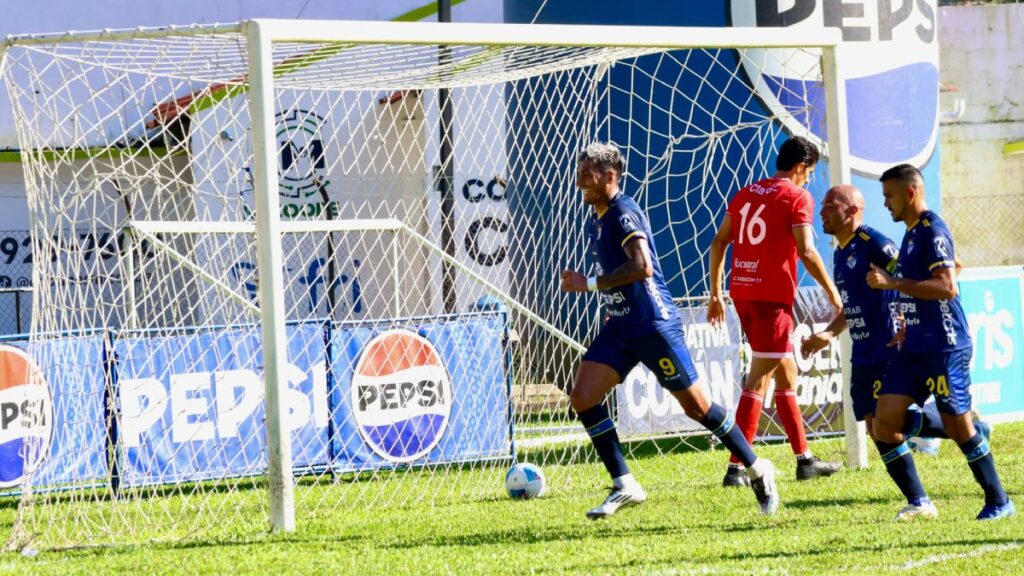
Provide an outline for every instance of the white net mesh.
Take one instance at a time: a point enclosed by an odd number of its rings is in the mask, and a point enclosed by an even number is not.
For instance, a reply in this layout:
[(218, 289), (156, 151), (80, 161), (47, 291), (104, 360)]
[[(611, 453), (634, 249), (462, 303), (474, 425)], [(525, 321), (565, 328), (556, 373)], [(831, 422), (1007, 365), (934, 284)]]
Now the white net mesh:
[[(575, 185), (575, 153), (595, 139), (618, 141), (627, 158), (624, 188), (648, 210), (665, 279), (684, 307), (706, 291), (707, 248), (731, 192), (770, 172), (775, 143), (786, 128), (823, 134), (819, 57), (805, 50), (685, 50), (284, 43), (273, 46), (278, 167), (253, 166), (245, 35), (178, 33), (161, 36), (62, 38), (10, 46), (4, 77), (14, 104), (28, 187), (35, 255), (32, 338), (28, 348), (53, 391), (50, 442), (24, 442), (27, 475), (12, 489), (24, 499), (10, 542), (46, 545), (163, 539), (264, 531), (267, 522), (265, 441), (252, 172), (277, 169), (282, 220), (302, 223), (283, 234), (289, 381), (283, 397), (298, 479), (297, 516), (329, 515), (352, 505), (382, 505), (494, 496), (511, 459), (528, 459), (544, 467), (555, 490), (584, 473), (576, 464), (594, 457), (565, 397), (582, 350), (601, 322), (594, 298), (557, 292), (560, 269), (590, 270), (586, 236), (587, 212)], [(779, 106), (765, 106), (750, 89), (774, 69), (806, 82), (774, 84)], [(738, 373), (719, 373), (713, 396), (731, 407)], [(701, 449), (686, 427), (655, 450)], [(654, 438), (665, 431), (635, 426), (622, 432), (633, 441)], [(446, 97), (453, 113), (448, 141), (439, 137)]]

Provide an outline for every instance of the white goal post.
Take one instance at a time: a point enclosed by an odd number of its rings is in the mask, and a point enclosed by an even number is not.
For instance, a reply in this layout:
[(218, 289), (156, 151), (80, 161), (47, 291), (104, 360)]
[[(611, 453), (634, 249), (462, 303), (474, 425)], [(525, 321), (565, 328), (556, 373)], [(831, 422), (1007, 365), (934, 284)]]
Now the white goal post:
[[(849, 183), (850, 175), (846, 146), (845, 88), (840, 80), (838, 50), (839, 30), (823, 29), (819, 34), (801, 33), (798, 39), (784, 29), (760, 29), (743, 31), (742, 39), (732, 37), (724, 44), (722, 29), (702, 28), (522, 25), (470, 24), (418, 24), (409, 26), (385, 22), (342, 23), (326, 21), (292, 21), (255, 19), (244, 24), (248, 42), (253, 90), (251, 101), (256, 165), (276, 166), (276, 148), (273, 142), (274, 111), (272, 44), (276, 42), (340, 42), (356, 44), (399, 44), (500, 46), (504, 45), (637, 47), (667, 49), (761, 47), (822, 47), (822, 69), (826, 86), (831, 185)], [(280, 260), (276, 170), (257, 171), (256, 181), (257, 210), (260, 244), (261, 271), (261, 303), (274, 305), (264, 309), (262, 324), (266, 351), (276, 359), (276, 350), (284, 348), (282, 295), (284, 291)], [(284, 379), (280, 373), (268, 372), (265, 379), (268, 426), (272, 523), (275, 529), (294, 530), (294, 504), (291, 492), (292, 474), (289, 449), (280, 432), (280, 423), (273, 420), (281, 417), (277, 391)], [(856, 433), (847, 435), (847, 463), (858, 467), (866, 463), (866, 450), (862, 432), (848, 407), (844, 411), (845, 424)], [(848, 384), (844, 384), (844, 399), (849, 399)], [(849, 370), (844, 370), (844, 380), (848, 379)]]
[[(595, 301), (557, 293), (556, 270), (589, 266), (585, 209), (575, 189), (575, 154), (591, 140), (616, 140), (627, 156), (624, 188), (651, 214), (656, 246), (670, 286), (686, 307), (706, 293), (706, 245), (732, 192), (769, 171), (775, 143), (791, 132), (811, 136), (822, 146), (831, 185), (850, 182), (840, 31), (794, 33), (784, 29), (407, 23), (260, 19), (235, 24), (10, 37), (2, 47), (0, 67), (14, 107), (32, 220), (36, 292), (29, 350), (54, 391), (54, 435), (44, 444), (26, 441), (24, 475), (11, 490), (24, 500), (8, 546), (182, 539), (265, 515), (274, 531), (295, 530), (297, 509), (324, 515), (353, 502), (412, 502), (501, 491), (493, 471), (524, 455), (548, 468), (549, 480), (571, 482), (592, 454), (564, 399), (581, 352), (600, 322)], [(848, 466), (866, 465), (864, 433), (844, 400)], [(670, 435), (686, 450), (692, 429), (652, 427), (625, 437), (657, 443)], [(736, 381), (712, 393), (731, 397)], [(270, 492), (259, 499), (250, 483)]]

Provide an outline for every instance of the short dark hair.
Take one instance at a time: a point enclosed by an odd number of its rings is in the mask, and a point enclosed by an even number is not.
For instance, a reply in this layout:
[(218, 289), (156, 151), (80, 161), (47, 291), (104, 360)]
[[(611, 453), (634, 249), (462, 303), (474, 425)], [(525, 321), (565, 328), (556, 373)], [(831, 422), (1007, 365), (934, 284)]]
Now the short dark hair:
[(776, 169), (787, 171), (792, 170), (799, 162), (804, 162), (808, 167), (812, 167), (816, 165), (819, 159), (819, 153), (817, 148), (809, 139), (799, 136), (793, 136), (785, 141), (780, 148), (776, 161)]
[(589, 162), (599, 169), (604, 170), (613, 169), (621, 179), (624, 169), (624, 161), (621, 153), (618, 147), (614, 143), (594, 142), (578, 153), (577, 159), (577, 163), (581, 163), (585, 161)]
[(922, 185), (924, 181), (920, 170), (911, 164), (899, 164), (888, 169), (880, 176), (879, 181), (884, 182), (891, 180), (898, 180), (906, 184)]

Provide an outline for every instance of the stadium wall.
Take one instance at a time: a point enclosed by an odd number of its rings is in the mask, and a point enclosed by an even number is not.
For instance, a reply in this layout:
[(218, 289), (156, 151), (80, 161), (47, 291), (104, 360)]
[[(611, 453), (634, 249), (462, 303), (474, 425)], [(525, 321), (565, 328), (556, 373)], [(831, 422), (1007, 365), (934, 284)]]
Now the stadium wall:
[(958, 255), (967, 266), (998, 266), (1024, 263), (1024, 214), (1018, 209), (1001, 209), (1020, 206), (1024, 201), (1024, 52), (1020, 43), (1024, 28), (1024, 4), (944, 7), (939, 11), (943, 93), (943, 121), (940, 133), (944, 155), (941, 170), (944, 195), (944, 214), (955, 236)]

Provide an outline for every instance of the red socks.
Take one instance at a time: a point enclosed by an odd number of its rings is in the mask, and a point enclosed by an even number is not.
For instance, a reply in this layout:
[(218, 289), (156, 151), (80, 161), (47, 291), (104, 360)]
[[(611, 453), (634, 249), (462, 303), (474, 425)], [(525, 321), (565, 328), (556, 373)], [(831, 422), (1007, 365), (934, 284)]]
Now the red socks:
[(779, 418), (782, 423), (795, 455), (806, 454), (808, 447), (802, 414), (798, 407), (795, 390), (776, 390), (774, 394), (775, 407)]
[[(763, 402), (763, 397), (755, 392), (746, 390), (743, 391), (737, 408), (735, 414), (735, 422), (747, 440), (751, 444), (756, 433), (760, 418)], [(734, 454), (730, 458), (730, 463), (739, 464), (739, 459)]]

